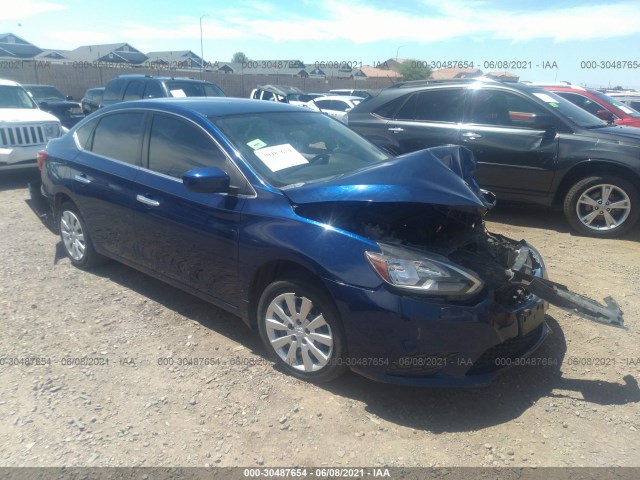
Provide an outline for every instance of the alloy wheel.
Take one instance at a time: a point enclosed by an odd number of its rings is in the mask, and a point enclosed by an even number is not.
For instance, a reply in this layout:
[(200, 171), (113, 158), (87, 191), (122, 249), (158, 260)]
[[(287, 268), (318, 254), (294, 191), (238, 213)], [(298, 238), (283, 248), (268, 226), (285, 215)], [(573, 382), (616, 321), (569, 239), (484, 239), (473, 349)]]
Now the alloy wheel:
[(266, 308), (265, 330), (271, 346), (280, 359), (292, 368), (305, 373), (316, 372), (326, 367), (332, 356), (334, 345), (334, 338), (331, 328), (325, 319), (322, 311), (308, 298), (291, 293), (283, 293), (274, 298)]
[(629, 197), (625, 191), (615, 185), (609, 184), (599, 184), (591, 187), (584, 191), (580, 196), (576, 204), (576, 212), (579, 220), (587, 228), (599, 231), (604, 231), (613, 229), (620, 226), (626, 221), (630, 214), (631, 208), (631, 202)]
[(66, 210), (60, 215), (60, 229), (62, 238), (66, 249), (70, 257), (74, 260), (80, 262), (84, 257), (87, 245), (85, 241), (85, 237), (81, 223), (77, 216), (72, 211)]

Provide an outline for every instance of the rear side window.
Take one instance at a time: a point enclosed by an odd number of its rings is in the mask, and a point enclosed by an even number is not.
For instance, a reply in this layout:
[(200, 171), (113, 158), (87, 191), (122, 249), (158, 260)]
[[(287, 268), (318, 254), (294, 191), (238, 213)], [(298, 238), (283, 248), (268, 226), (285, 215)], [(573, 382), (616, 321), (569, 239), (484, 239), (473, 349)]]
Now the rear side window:
[(420, 92), (410, 97), (397, 114), (397, 119), (406, 120), (413, 120), (456, 123), (460, 121), (462, 101), (462, 90), (458, 89), (454, 89), (442, 90), (440, 89)]
[(140, 165), (140, 154), (141, 140), (143, 132), (143, 113), (116, 113), (101, 118), (101, 119), (95, 131), (91, 151), (97, 154), (131, 164), (136, 165)]
[(394, 115), (407, 99), (407, 95), (404, 95), (388, 102), (373, 112), (380, 117), (389, 119), (394, 118)]
[(180, 81), (176, 80), (166, 82), (167, 89), (172, 97), (211, 97), (224, 96), (224, 93), (215, 85), (210, 83), (193, 81)]
[(144, 84), (142, 80), (134, 80), (130, 82), (125, 91), (124, 97), (124, 101), (138, 100), (142, 98), (144, 88)]
[(92, 134), (99, 120), (100, 119), (94, 119), (76, 130), (75, 135), (79, 144), (80, 148), (91, 150), (91, 144)]
[(468, 118), (467, 123), (473, 124), (525, 128), (535, 128), (535, 123), (538, 117), (545, 115), (545, 111), (537, 105), (526, 99), (512, 93), (508, 92), (487, 89), (474, 91), (470, 96), (468, 107)]
[(126, 79), (117, 79), (108, 83), (103, 96), (103, 101), (119, 101), (122, 99), (125, 86), (126, 86)]
[(164, 92), (161, 85), (158, 81), (148, 81), (145, 88), (144, 94), (144, 98), (161, 98), (165, 96)]
[(196, 126), (172, 117), (161, 115), (155, 115), (152, 124), (149, 148), (149, 169), (167, 175), (181, 179), (184, 173), (197, 167), (217, 167), (227, 171), (226, 158), (208, 136)]

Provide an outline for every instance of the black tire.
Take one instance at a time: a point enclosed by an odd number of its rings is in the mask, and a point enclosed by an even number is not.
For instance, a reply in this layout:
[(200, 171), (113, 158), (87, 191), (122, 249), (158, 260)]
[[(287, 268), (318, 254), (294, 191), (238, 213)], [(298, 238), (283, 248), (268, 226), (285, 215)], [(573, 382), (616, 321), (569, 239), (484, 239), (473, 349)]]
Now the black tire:
[[(333, 302), (326, 293), (309, 282), (299, 278), (289, 278), (276, 281), (267, 286), (260, 299), (257, 311), (257, 320), (261, 338), (270, 356), (275, 358), (277, 364), (293, 376), (310, 382), (328, 382), (342, 375), (348, 369), (344, 360), (346, 352), (345, 337), (341, 321)], [(308, 311), (305, 318), (298, 318), (304, 305), (309, 306), (303, 299), (310, 301), (312, 307)], [(273, 314), (280, 305), (286, 318)], [(280, 324), (276, 330), (268, 319), (274, 320)], [(331, 347), (326, 344), (327, 338), (331, 338)], [(288, 306), (290, 303), (294, 305), (293, 313)], [(315, 324), (310, 331), (306, 326)], [(322, 342), (316, 341), (322, 337)], [(296, 320), (301, 324), (295, 325)]]
[(85, 222), (76, 205), (68, 201), (62, 204), (58, 210), (57, 220), (63, 247), (72, 264), (77, 267), (83, 269), (88, 269), (106, 261), (104, 257), (96, 252)]
[[(629, 231), (637, 222), (640, 215), (640, 199), (637, 187), (630, 182), (618, 176), (604, 174), (581, 179), (574, 184), (565, 197), (564, 206), (564, 213), (570, 226), (579, 233), (589, 236), (603, 238), (612, 238), (620, 236)], [(612, 186), (611, 192), (608, 200), (609, 204), (628, 200), (630, 209), (614, 208), (607, 211), (607, 203), (598, 203), (602, 196), (602, 186)], [(596, 206), (592, 206), (586, 203), (578, 203), (585, 195), (594, 200)], [(607, 217), (616, 221), (609, 226), (606, 221)], [(591, 214), (595, 217), (591, 221), (587, 215)], [(583, 222), (580, 217), (585, 218)]]

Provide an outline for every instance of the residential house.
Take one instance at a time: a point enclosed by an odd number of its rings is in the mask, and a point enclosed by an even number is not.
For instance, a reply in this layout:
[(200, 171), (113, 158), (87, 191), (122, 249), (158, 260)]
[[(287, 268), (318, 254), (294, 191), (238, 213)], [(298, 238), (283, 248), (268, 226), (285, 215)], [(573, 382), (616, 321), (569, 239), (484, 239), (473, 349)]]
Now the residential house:
[(6, 33), (4, 34), (0, 34), (0, 58), (23, 59), (31, 59), (42, 52), (42, 49), (41, 49), (18, 36), (12, 33)]
[(184, 50), (182, 51), (162, 51), (148, 52), (146, 55), (152, 68), (162, 68), (174, 70), (177, 69), (194, 69), (199, 70), (207, 67), (202, 58), (189, 50)]
[(88, 45), (79, 47), (69, 52), (69, 56), (73, 61), (80, 62), (87, 62), (92, 63), (97, 62), (125, 64), (132, 66), (143, 66), (148, 60), (147, 56), (127, 43), (118, 43), (114, 44)]

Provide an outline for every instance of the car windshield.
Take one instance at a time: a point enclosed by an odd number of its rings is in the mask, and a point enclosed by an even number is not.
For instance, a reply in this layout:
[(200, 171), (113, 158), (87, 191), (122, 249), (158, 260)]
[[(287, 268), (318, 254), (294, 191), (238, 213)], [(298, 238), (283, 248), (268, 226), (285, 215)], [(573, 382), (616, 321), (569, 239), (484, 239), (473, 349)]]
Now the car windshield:
[(602, 93), (595, 91), (594, 90), (593, 94), (598, 98), (616, 107), (621, 110), (628, 115), (636, 118), (640, 118), (640, 113), (633, 108), (616, 99)]
[(312, 182), (349, 173), (371, 164), (385, 160), (389, 156), (342, 124), (322, 114), (311, 112), (268, 112), (210, 118), (235, 146), (251, 166), (272, 185), (277, 187)]
[(558, 112), (562, 116), (568, 119), (579, 126), (585, 128), (595, 128), (606, 127), (607, 123), (603, 121), (567, 100), (552, 92), (540, 89), (531, 89), (530, 92), (539, 100), (544, 102)]
[(38, 102), (49, 101), (66, 101), (65, 97), (59, 90), (52, 86), (31, 86), (27, 89)]
[(28, 94), (22, 87), (12, 86), (0, 85), (0, 108), (9, 108), (32, 109), (38, 108), (37, 106)]
[(173, 97), (220, 97), (225, 96), (221, 89), (219, 89), (216, 85), (209, 83), (201, 83), (194, 81), (189, 82), (187, 81), (168, 81), (166, 84), (168, 90)]

